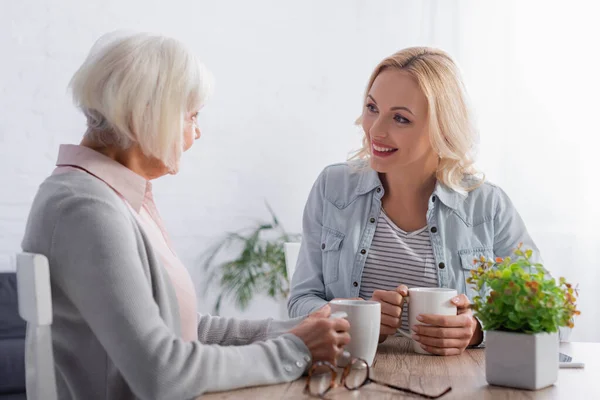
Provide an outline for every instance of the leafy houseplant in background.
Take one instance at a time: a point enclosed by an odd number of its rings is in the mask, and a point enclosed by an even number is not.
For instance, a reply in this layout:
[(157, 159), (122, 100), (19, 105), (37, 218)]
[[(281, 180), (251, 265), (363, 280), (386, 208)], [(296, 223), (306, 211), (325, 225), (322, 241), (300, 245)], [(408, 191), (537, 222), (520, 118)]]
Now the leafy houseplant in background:
[[(219, 315), (223, 299), (228, 297), (233, 299), (238, 309), (245, 310), (255, 294), (263, 293), (274, 299), (283, 301), (287, 298), (289, 291), (289, 282), (285, 263), (284, 242), (300, 242), (300, 235), (287, 233), (283, 228), (271, 208), (267, 204), (271, 217), (271, 222), (266, 223), (260, 222), (254, 226), (238, 232), (229, 233), (208, 252), (203, 267), (209, 276), (206, 281), (206, 290), (217, 280), (220, 286), (220, 291), (214, 306), (214, 313)], [(232, 249), (239, 252), (232, 260), (216, 263), (217, 256)]]
[(580, 314), (576, 306), (577, 290), (562, 277), (557, 283), (549, 274), (542, 264), (532, 262), (532, 249), (524, 250), (521, 243), (514, 252), (515, 258), (498, 258), (494, 261), (483, 258), (473, 260), (478, 267), (472, 270), (467, 282), (472, 285), (479, 294), (473, 298), (472, 308), (486, 331), (486, 378), (489, 384), (535, 390), (551, 385), (556, 381), (558, 372), (558, 329), (564, 326), (573, 327), (573, 317)]

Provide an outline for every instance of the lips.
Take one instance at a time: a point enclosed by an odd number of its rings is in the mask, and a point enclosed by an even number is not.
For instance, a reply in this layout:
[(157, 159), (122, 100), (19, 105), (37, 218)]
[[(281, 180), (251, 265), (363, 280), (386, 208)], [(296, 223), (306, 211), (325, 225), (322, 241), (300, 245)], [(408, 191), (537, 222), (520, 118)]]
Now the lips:
[(384, 147), (373, 144), (373, 148), (378, 151), (381, 152), (392, 152), (397, 150), (396, 148), (386, 147)]
[(374, 141), (371, 146), (373, 155), (377, 156), (378, 157), (386, 157), (391, 155), (397, 151), (399, 149), (378, 143), (374, 143)]

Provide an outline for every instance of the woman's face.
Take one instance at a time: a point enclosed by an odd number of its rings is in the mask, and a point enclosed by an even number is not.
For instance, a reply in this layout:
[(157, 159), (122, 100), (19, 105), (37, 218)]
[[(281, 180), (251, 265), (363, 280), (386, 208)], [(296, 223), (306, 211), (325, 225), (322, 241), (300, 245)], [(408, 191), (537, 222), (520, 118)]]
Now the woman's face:
[[(184, 152), (190, 149), (193, 145), (195, 140), (200, 138), (201, 132), (199, 128), (198, 123), (199, 110), (186, 113), (184, 117), (184, 127), (183, 150)], [(160, 176), (168, 173), (171, 174), (177, 174), (179, 170), (179, 160), (175, 169), (169, 171), (165, 165), (161, 161), (160, 163), (165, 172), (157, 176)]]
[(384, 173), (415, 163), (432, 155), (433, 151), (429, 137), (427, 99), (414, 78), (406, 72), (398, 69), (386, 69), (377, 76), (365, 100), (362, 118), (362, 126), (368, 141), (371, 167), (377, 172)]
[(183, 151), (189, 150), (192, 146), (195, 140), (199, 139), (201, 135), (201, 132), (199, 128), (199, 120), (198, 122), (199, 114), (199, 110), (195, 110), (197, 111), (188, 112), (185, 117), (184, 124), (184, 144)]

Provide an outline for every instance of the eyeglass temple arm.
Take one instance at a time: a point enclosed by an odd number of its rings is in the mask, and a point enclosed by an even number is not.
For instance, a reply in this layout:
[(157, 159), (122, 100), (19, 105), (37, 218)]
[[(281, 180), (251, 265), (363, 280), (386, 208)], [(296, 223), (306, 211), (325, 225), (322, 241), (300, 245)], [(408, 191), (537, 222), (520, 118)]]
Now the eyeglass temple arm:
[(369, 379), (369, 381), (374, 383), (388, 387), (397, 390), (404, 392), (413, 394), (429, 399), (437, 399), (443, 396), (452, 390), (450, 386), (441, 393), (437, 395), (429, 395), (411, 390), (411, 389), (401, 387), (390, 384), (385, 383), (371, 379)]

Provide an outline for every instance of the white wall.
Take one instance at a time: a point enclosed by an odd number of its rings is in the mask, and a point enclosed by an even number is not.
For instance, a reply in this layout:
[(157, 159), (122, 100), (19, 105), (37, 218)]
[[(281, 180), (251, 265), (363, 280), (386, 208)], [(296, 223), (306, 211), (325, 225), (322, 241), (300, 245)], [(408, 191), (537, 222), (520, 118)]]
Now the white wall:
[(491, 181), (499, 184), (510, 196), (522, 216), (544, 259), (545, 264), (555, 276), (565, 276), (569, 281), (579, 285), (579, 305), (582, 315), (576, 319), (572, 340), (600, 341), (600, 310), (597, 305), (600, 301), (600, 210), (597, 203), (600, 192), (598, 181), (598, 150), (600, 146), (600, 131), (598, 119), (600, 84), (598, 47), (600, 4), (586, 1), (510, 1), (500, 2), (460, 2), (460, 29), (456, 53), (461, 62), (475, 109), (481, 134), (479, 165)]
[[(598, 133), (592, 98), (581, 110), (579, 98), (590, 87), (598, 91), (597, 80), (590, 83), (582, 77), (592, 66), (567, 70), (575, 60), (588, 60), (589, 52), (579, 39), (587, 36), (578, 30), (570, 31), (571, 38), (581, 46), (571, 53), (554, 48), (563, 31), (543, 23), (544, 32), (528, 29), (532, 17), (541, 18), (534, 11), (507, 1), (504, 6), (482, 5), (478, 2), (373, 0), (235, 1), (66, 0), (60, 1), (0, 0), (0, 191), (0, 269), (10, 268), (9, 255), (18, 251), (29, 207), (38, 184), (51, 172), (59, 143), (78, 143), (84, 128), (83, 119), (71, 104), (65, 86), (97, 37), (108, 31), (121, 28), (156, 32), (176, 36), (191, 45), (218, 79), (214, 98), (202, 112), (203, 137), (183, 160), (182, 172), (176, 177), (166, 177), (155, 183), (155, 196), (180, 255), (200, 288), (203, 277), (197, 260), (209, 244), (224, 233), (269, 216), (262, 202), (269, 201), (288, 230), (299, 231), (302, 207), (314, 179), (326, 164), (342, 160), (359, 145), (360, 136), (353, 123), (361, 109), (361, 95), (371, 70), (380, 59), (398, 49), (417, 44), (439, 45), (455, 55), (464, 70), (482, 130), (481, 168), (511, 195), (546, 257), (549, 266), (582, 283), (582, 296), (591, 295), (598, 282), (598, 236), (593, 232), (600, 219), (593, 200), (598, 193), (593, 174), (595, 148), (585, 144)], [(592, 297), (587, 297), (579, 331), (575, 331), (573, 339), (600, 340)], [(560, 102), (565, 107), (532, 107), (550, 98), (558, 85), (569, 94), (569, 82), (582, 87)], [(255, 302), (246, 315), (253, 317), (276, 315), (282, 310), (265, 299)], [(225, 315), (241, 315), (228, 304), (224, 309)], [(207, 300), (200, 297), (200, 311), (210, 310)], [(560, 162), (567, 153), (577, 164)], [(527, 78), (525, 82), (512, 80), (515, 75)], [(517, 147), (520, 141), (530, 148)]]
[[(155, 182), (155, 197), (181, 257), (198, 283), (203, 278), (197, 267), (199, 257), (210, 243), (227, 231), (236, 230), (268, 215), (263, 201), (270, 203), (288, 230), (299, 232), (303, 206), (313, 181), (325, 165), (346, 159), (348, 152), (358, 147), (361, 137), (352, 123), (361, 111), (361, 95), (371, 70), (381, 58), (400, 48), (429, 41), (428, 6), (404, 1), (382, 1), (374, 8), (369, 1), (149, 1), (145, 0), (53, 1), (26, 0), (15, 2), (2, 0), (0, 19), (0, 47), (3, 60), (0, 64), (0, 186), (0, 268), (9, 268), (8, 255), (18, 251), (31, 201), (39, 184), (52, 170), (60, 143), (78, 143), (84, 129), (84, 120), (74, 108), (66, 91), (68, 81), (95, 40), (103, 33), (116, 29), (142, 30), (172, 35), (190, 44), (216, 76), (216, 93), (202, 113), (202, 138), (183, 160), (182, 171), (177, 177), (167, 177)], [(254, 318), (279, 312), (270, 302), (259, 302), (249, 312)], [(206, 300), (201, 299), (200, 311), (209, 311)], [(223, 313), (233, 315), (239, 313), (227, 306)]]

